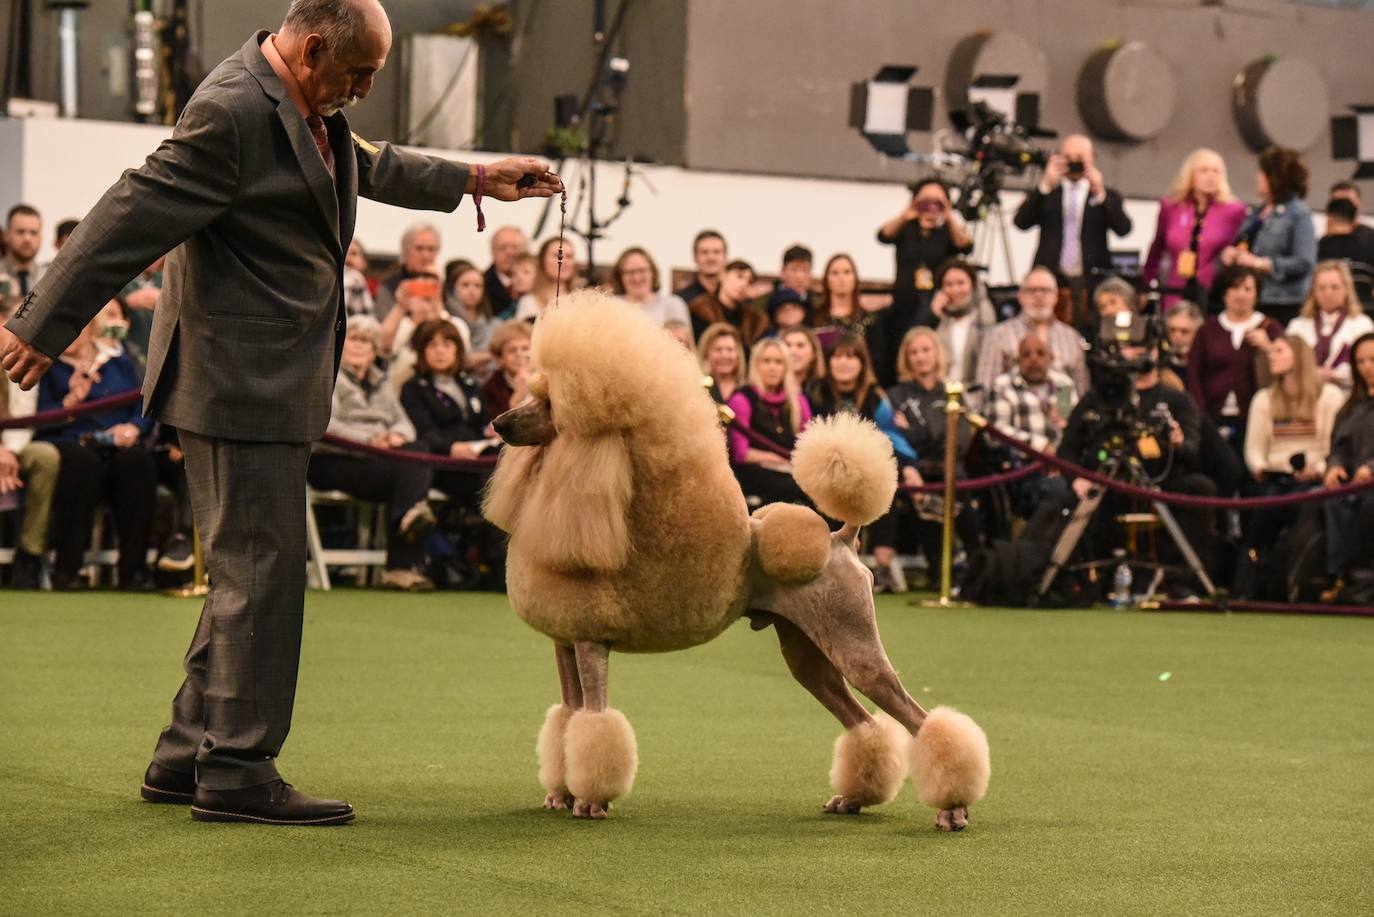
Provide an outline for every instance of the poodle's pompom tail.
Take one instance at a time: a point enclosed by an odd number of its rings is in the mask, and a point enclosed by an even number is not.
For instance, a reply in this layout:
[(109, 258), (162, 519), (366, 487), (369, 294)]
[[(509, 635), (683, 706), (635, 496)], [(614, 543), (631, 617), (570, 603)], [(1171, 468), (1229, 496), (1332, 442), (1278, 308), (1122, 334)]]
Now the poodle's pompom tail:
[(872, 422), (850, 414), (842, 413), (812, 422), (800, 436), (792, 453), (794, 479), (801, 488), (827, 516), (855, 526), (866, 525), (884, 514), (891, 506), (897, 483), (897, 465), (890, 441)]
[(635, 734), (625, 715), (614, 708), (596, 712), (580, 710), (573, 713), (567, 724), (564, 743), (565, 779), (568, 790), (579, 800), (603, 804), (627, 794), (632, 788), (638, 762)]
[(907, 775), (906, 744), (912, 738), (904, 727), (885, 714), (879, 712), (873, 720), (847, 729), (835, 742), (830, 781), (833, 789), (850, 803), (860, 806), (872, 806), (888, 802), (896, 797)]
[(823, 518), (809, 508), (792, 504), (776, 503), (761, 507), (753, 513), (755, 550), (761, 567), (765, 574), (781, 583), (795, 585), (810, 582), (820, 575), (829, 559), (831, 544), (829, 529)]
[(973, 719), (948, 707), (938, 707), (929, 714), (910, 744), (910, 770), (920, 801), (931, 808), (945, 810), (960, 806), (970, 806), (980, 800), (986, 792), (990, 776), (990, 754), (986, 735)]
[(574, 712), (572, 708), (559, 702), (549, 708), (538, 736), (536, 748), (539, 770), (539, 780), (544, 789), (551, 794), (565, 794), (569, 791), (566, 785), (564, 744), (567, 725)]

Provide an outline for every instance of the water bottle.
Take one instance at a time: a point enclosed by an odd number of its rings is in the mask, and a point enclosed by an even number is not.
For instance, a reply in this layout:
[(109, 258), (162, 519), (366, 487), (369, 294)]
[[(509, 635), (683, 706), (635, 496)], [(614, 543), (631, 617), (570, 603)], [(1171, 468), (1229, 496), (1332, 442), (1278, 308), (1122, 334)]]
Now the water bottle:
[(1122, 608), (1129, 607), (1132, 603), (1132, 593), (1133, 577), (1124, 549), (1119, 549), (1114, 552), (1117, 563), (1113, 576), (1113, 587), (1109, 597), (1109, 605), (1114, 608)]

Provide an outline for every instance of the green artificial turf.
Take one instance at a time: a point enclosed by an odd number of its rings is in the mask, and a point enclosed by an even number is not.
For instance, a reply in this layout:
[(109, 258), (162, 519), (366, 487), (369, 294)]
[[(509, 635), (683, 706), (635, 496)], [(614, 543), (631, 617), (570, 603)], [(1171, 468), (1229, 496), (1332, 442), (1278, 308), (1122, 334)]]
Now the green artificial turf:
[(993, 785), (962, 835), (939, 834), (909, 785), (894, 803), (855, 817), (822, 815), (835, 722), (787, 673), (772, 635), (737, 626), (709, 646), (666, 656), (612, 657), (612, 700), (637, 727), (641, 764), (635, 789), (602, 824), (542, 811), (533, 758), (534, 736), (557, 687), (550, 644), (516, 620), (500, 595), (410, 596), (344, 591), (310, 595), (294, 732), (280, 761), (283, 773), (305, 791), (350, 798), (360, 817), (345, 829), (290, 829), (192, 823), (186, 808), (141, 804), (136, 789), (180, 678), (178, 662), (194, 626), (198, 603), (151, 596), (0, 596), (0, 912), (17, 914), (359, 913), (994, 914), (1371, 914), (1374, 904), (1374, 621), (1327, 618), (1085, 611), (920, 610), (888, 597), (879, 606), (887, 651), (922, 704), (951, 703), (972, 714), (990, 735)]

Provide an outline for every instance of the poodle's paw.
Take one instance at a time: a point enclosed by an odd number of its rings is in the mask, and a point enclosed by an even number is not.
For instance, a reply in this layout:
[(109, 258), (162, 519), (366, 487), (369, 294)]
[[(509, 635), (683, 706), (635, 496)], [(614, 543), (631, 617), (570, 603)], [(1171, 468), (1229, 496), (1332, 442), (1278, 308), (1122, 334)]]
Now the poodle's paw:
[(936, 817), (936, 827), (942, 831), (960, 831), (968, 826), (968, 809), (964, 806), (957, 806), (951, 809), (941, 810)]
[(567, 810), (572, 809), (575, 803), (574, 797), (564, 792), (550, 792), (546, 796), (543, 802), (543, 808), (549, 810)]
[(861, 813), (862, 804), (851, 800), (842, 795), (835, 795), (822, 808), (828, 814), (837, 814), (856, 815)]
[(606, 818), (610, 807), (609, 803), (588, 802), (580, 799), (575, 801), (572, 807), (573, 817), (578, 818), (597, 820), (602, 820)]

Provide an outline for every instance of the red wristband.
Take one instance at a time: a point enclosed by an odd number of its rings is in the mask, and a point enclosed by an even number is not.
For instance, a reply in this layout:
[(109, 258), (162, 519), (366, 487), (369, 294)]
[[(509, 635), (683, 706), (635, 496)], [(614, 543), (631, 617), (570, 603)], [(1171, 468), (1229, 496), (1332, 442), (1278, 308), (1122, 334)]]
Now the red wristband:
[(473, 197), (477, 216), (477, 232), (483, 232), (487, 226), (482, 208), (482, 202), (486, 173), (486, 166), (480, 163), (475, 165), (476, 175), (475, 188)]

